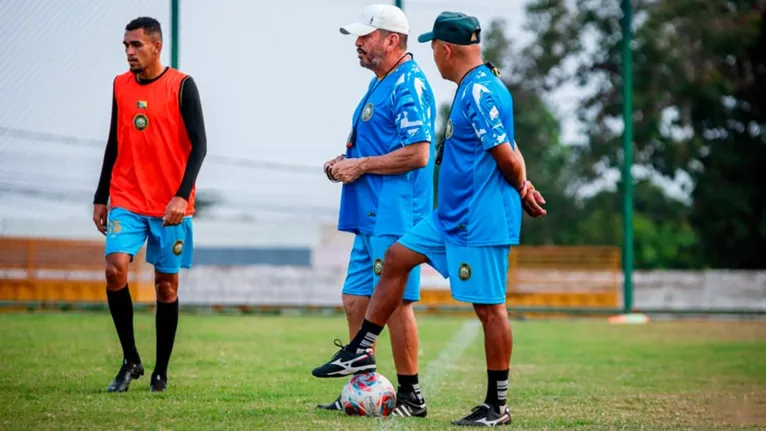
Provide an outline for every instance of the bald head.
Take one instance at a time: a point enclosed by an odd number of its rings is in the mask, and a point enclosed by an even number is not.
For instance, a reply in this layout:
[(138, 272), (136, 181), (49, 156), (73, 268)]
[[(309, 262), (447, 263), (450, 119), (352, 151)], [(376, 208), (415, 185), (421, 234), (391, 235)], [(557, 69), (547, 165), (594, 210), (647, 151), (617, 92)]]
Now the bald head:
[[(436, 39), (432, 41), (432, 45), (434, 60), (443, 78), (458, 83), (467, 71), (483, 63), (481, 49), (479, 43), (466, 45), (453, 43)], [(471, 40), (474, 41), (478, 40), (478, 35), (474, 33)]]
[[(480, 45), (476, 44), (468, 45), (462, 45), (449, 42), (441, 42), (449, 46), (454, 53), (456, 58), (469, 58), (473, 56), (477, 56), (481, 57), (481, 49)], [(478, 40), (476, 33), (474, 33), (471, 40), (474, 41)]]

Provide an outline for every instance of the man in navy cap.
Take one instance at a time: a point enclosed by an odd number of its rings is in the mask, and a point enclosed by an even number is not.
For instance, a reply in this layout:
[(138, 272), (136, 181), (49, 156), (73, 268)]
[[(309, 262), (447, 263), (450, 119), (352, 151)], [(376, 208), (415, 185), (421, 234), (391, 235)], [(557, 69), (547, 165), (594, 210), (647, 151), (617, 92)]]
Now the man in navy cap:
[[(373, 295), (361, 328), (351, 342), (336, 354), (335, 362), (365, 363), (370, 371), (375, 364), (374, 354), (364, 347), (377, 337), (401, 300), (409, 271), (426, 261), (450, 281), (452, 298), (472, 304), (484, 330), (488, 385), (484, 403), (473, 408), (472, 413), (452, 423), (458, 425), (491, 426), (511, 424), (511, 415), (506, 403), (512, 343), (512, 338), (506, 306), (506, 282), (510, 247), (519, 244), (522, 208), (532, 217), (541, 217), (547, 212), (540, 206), (546, 202), (526, 178), (524, 161), (515, 145), (512, 96), (493, 66), (482, 61), (480, 44), (481, 30), (478, 19), (461, 13), (443, 12), (436, 20), (432, 31), (420, 36), (419, 42), (431, 42), (435, 62), (442, 76), (458, 85), (445, 133), (445, 139), (435, 162), (440, 163), (438, 207), (387, 250), (379, 283)], [(330, 362), (313, 370), (314, 376), (327, 376), (337, 368)]]

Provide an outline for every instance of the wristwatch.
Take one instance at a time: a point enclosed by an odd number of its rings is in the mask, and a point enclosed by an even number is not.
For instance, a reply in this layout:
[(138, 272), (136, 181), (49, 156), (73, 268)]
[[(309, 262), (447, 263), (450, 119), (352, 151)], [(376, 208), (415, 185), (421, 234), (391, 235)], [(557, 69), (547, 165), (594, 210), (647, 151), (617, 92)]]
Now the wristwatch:
[(326, 175), (328, 179), (332, 182), (336, 183), (339, 182), (331, 173), (331, 170), (332, 166), (328, 166), (325, 170)]

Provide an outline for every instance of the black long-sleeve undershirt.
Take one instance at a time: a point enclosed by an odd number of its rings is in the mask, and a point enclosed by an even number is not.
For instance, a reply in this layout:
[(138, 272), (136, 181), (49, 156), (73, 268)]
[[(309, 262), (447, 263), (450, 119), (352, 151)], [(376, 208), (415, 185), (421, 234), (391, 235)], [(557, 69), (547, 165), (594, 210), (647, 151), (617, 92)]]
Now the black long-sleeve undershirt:
[(207, 152), (207, 145), (203, 114), (198, 89), (193, 79), (188, 75), (181, 85), (181, 104), (180, 109), (187, 133), (191, 143), (191, 148), (182, 182), (175, 196), (178, 196), (188, 200)]
[[(207, 145), (204, 121), (198, 89), (192, 77), (187, 76), (181, 84), (180, 95), (180, 110), (191, 145), (191, 150), (189, 154), (183, 178), (175, 195), (188, 200), (207, 152)], [(117, 123), (118, 119), (116, 98), (113, 90), (113, 99), (110, 130), (104, 154), (100, 179), (94, 197), (94, 204), (106, 204), (108, 200), (112, 171), (117, 158)]]
[(94, 204), (107, 204), (109, 196), (109, 191), (113, 167), (116, 161), (117, 155), (117, 104), (113, 88), (113, 101), (112, 105), (110, 129), (102, 163), (102, 168), (100, 177), (94, 198)]

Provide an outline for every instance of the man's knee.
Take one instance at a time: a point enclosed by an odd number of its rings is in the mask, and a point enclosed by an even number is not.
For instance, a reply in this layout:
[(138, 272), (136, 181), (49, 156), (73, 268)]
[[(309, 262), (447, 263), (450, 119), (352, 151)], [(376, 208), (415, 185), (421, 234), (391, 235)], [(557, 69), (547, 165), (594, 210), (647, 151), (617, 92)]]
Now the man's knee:
[(370, 297), (366, 296), (362, 296), (346, 294), (342, 294), (342, 301), (346, 314), (364, 313), (366, 310), (370, 300)]
[(178, 281), (177, 274), (163, 274), (157, 273), (155, 276), (155, 285), (157, 301), (165, 303), (171, 303), (177, 301)]
[(387, 249), (384, 259), (384, 271), (392, 275), (397, 274), (395, 275), (409, 274), (410, 271), (420, 263), (415, 261), (413, 258), (413, 252), (402, 245), (398, 243), (395, 243)]
[(474, 309), (478, 317), (484, 325), (485, 324), (506, 321), (508, 320), (508, 313), (505, 304), (495, 304), (491, 305), (483, 304), (474, 304)]
[(403, 299), (401, 303), (399, 305), (396, 310), (396, 313), (402, 314), (407, 313), (413, 313), (413, 301), (405, 299)]
[(107, 283), (107, 289), (113, 291), (119, 290), (123, 288), (127, 285), (128, 263), (123, 261), (122, 259), (112, 258), (107, 258), (105, 270), (105, 274)]

